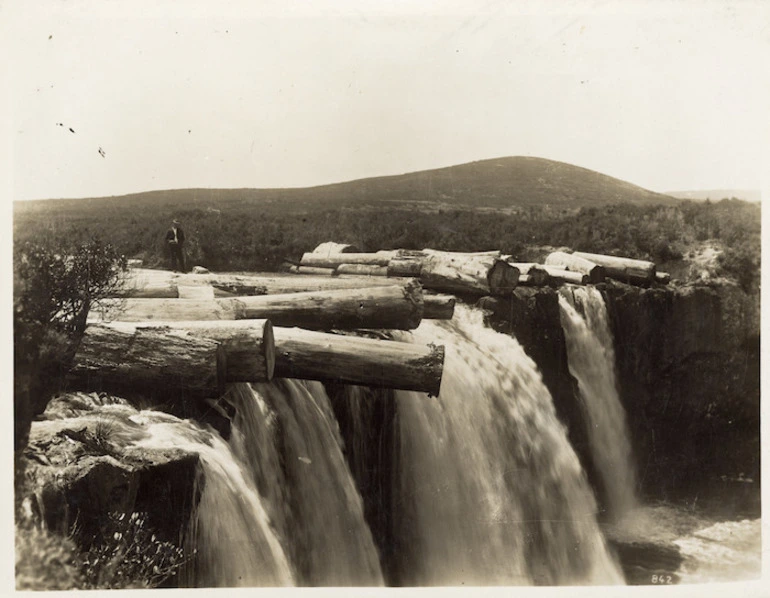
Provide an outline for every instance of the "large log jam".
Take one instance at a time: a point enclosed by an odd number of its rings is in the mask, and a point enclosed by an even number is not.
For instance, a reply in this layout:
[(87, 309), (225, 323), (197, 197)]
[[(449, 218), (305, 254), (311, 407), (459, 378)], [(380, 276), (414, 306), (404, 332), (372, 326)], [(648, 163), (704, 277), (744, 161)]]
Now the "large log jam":
[(434, 252), (424, 258), (420, 279), (425, 288), (446, 292), (504, 295), (510, 294), (517, 285), (519, 272), (514, 266), (491, 255), (480, 255), (470, 256), (459, 254), (451, 254), (444, 252)]
[(194, 337), (172, 330), (121, 330), (101, 325), (89, 325), (86, 329), (74, 359), (74, 365), (69, 375), (69, 381), (76, 388), (87, 390), (100, 390), (119, 393), (126, 390), (134, 390), (154, 395), (170, 391), (209, 396), (217, 396), (223, 392), (227, 367), (225, 350), (218, 342), (210, 339)]
[(574, 252), (572, 255), (586, 259), (602, 266), (605, 270), (607, 276), (625, 282), (644, 285), (651, 283), (655, 277), (656, 267), (654, 263), (648, 261), (590, 253), (578, 252)]
[(105, 325), (126, 332), (137, 330), (166, 330), (173, 329), (178, 335), (209, 339), (221, 343), (225, 352), (226, 362), (225, 381), (230, 382), (252, 382), (269, 381), (273, 378), (275, 363), (275, 346), (273, 328), (270, 320), (252, 320), (208, 321), (204, 320), (182, 321), (130, 322), (113, 322)]
[(275, 376), (280, 377), (307, 379), (420, 391), (435, 395), (439, 393), (443, 370), (444, 346), (427, 346), (342, 335), (327, 334), (295, 328), (278, 328), (274, 329), (276, 346), (276, 363)]
[(584, 274), (588, 276), (591, 283), (599, 283), (603, 281), (605, 277), (605, 271), (602, 266), (588, 259), (575, 254), (570, 254), (558, 251), (548, 255), (545, 261), (545, 265), (573, 272)]

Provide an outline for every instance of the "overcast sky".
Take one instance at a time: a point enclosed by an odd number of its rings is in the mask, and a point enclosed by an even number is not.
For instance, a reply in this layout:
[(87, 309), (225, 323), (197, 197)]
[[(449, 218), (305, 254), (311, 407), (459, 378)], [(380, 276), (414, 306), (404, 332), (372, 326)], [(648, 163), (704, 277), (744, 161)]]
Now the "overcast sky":
[(577, 164), (654, 190), (767, 188), (770, 133), (770, 14), (764, 2), (455, 2), (366, 2), (306, 2), (293, 8), (284, 2), (59, 1), (6, 3), (2, 10), (11, 49), (10, 121), (13, 199), (114, 195), (154, 189), (193, 187), (277, 187), (304, 186), (446, 166), (480, 159), (518, 155), (537, 156)]

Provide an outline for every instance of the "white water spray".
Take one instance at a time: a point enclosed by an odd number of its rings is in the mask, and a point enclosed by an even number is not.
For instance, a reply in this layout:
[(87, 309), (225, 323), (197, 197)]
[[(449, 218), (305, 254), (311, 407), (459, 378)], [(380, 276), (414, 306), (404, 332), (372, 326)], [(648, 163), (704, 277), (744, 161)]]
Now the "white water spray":
[(551, 398), (535, 366), (516, 340), (485, 327), (480, 312), (459, 305), (451, 322), (424, 321), (414, 335), (415, 343), (441, 342), (447, 351), (440, 397), (432, 399), (421, 393), (397, 391), (398, 456), (394, 503), (398, 511), (397, 524), (404, 583), (420, 585), (556, 584), (623, 583), (622, 575), (608, 553), (596, 519), (594, 498), (579, 462), (556, 415)]
[(626, 415), (619, 398), (615, 370), (615, 353), (605, 305), (600, 292), (592, 287), (578, 287), (566, 286), (561, 289), (559, 300), (562, 327), (565, 334), (570, 373), (578, 380), (581, 405), (587, 427), (592, 456), (605, 490), (610, 517), (615, 520), (621, 519), (637, 506), (636, 491), (636, 480)]

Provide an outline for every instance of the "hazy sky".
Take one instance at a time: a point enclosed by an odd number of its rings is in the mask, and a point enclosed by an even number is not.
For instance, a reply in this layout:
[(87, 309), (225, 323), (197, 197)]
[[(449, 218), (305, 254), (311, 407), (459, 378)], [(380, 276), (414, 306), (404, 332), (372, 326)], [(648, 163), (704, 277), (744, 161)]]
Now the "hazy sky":
[(656, 190), (768, 187), (770, 122), (770, 13), (765, 2), (648, 1), (640, 2), (367, 2), (170, 2), (62, 1), (4, 3), (2, 16), (11, 48), (10, 119), (13, 199), (113, 195), (153, 189), (189, 187), (272, 187), (303, 186), (419, 170), (502, 156), (532, 155), (573, 163)]

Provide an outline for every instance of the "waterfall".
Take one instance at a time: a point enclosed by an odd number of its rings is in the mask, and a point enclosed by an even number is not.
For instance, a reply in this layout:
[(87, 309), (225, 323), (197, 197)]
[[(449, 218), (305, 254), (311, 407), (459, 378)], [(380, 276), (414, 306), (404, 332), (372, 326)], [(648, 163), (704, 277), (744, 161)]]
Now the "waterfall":
[(596, 519), (596, 503), (578, 459), (556, 414), (551, 398), (536, 367), (515, 339), (484, 327), (481, 312), (458, 305), (452, 322), (426, 321), (412, 334), (416, 343), (444, 343), (447, 351), (441, 392), (437, 399), (417, 392), (397, 391), (397, 446), (393, 503), (396, 546), (403, 584), (412, 585), (564, 584), (623, 583), (622, 575), (608, 553)]
[(302, 585), (383, 585), (376, 548), (363, 516), (363, 505), (342, 454), (341, 441), (329, 401), (321, 383), (277, 380), (267, 384), (234, 384), (225, 398), (235, 408), (229, 444), (213, 431), (170, 416), (144, 416), (154, 418), (145, 435), (137, 444), (148, 448), (175, 446), (197, 453), (200, 459), (200, 497), (190, 522), (189, 543), (197, 552), (187, 582), (199, 587), (239, 587)]
[(625, 412), (620, 401), (615, 373), (615, 356), (605, 303), (600, 292), (592, 287), (574, 287), (570, 285), (561, 288), (559, 299), (561, 321), (565, 335), (570, 373), (578, 380), (580, 400), (588, 432), (592, 458), (603, 483), (610, 519), (618, 521), (637, 507), (636, 491), (636, 479)]
[(148, 448), (165, 448), (172, 446), (199, 454), (200, 467), (199, 478), (200, 497), (190, 522), (188, 542), (197, 552), (187, 572), (187, 582), (200, 587), (222, 586), (227, 587), (278, 586), (293, 585), (293, 576), (286, 556), (266, 514), (262, 499), (249, 476), (245, 473), (227, 444), (213, 431), (201, 429), (194, 423), (169, 416), (158, 417), (151, 412), (141, 412), (140, 416), (146, 425), (146, 436), (136, 442), (137, 446)]

